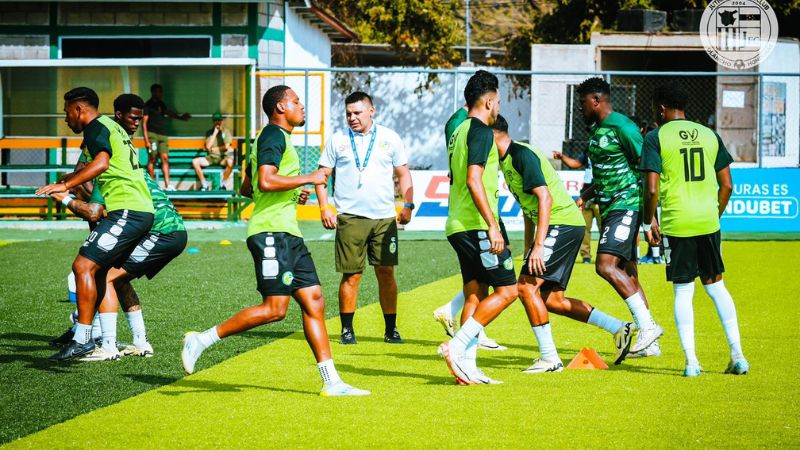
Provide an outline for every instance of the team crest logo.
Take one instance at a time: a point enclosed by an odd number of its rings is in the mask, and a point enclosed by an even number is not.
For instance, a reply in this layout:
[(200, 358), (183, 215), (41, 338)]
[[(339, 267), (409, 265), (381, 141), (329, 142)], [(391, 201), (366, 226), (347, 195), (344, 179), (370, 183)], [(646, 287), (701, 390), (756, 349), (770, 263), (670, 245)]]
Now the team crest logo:
[(513, 270), (513, 261), (511, 257), (508, 257), (503, 263), (504, 268), (507, 270)]
[(287, 271), (282, 275), (281, 280), (284, 285), (289, 286), (290, 286), (293, 281), (294, 277), (293, 273), (291, 271)]
[(727, 68), (741, 70), (752, 68), (766, 59), (775, 47), (778, 35), (778, 23), (773, 9), (766, 0), (714, 0), (709, 3), (702, 16), (699, 30), (702, 43), (709, 56), (718, 64)]
[(599, 139), (598, 143), (599, 147), (603, 148), (609, 145), (609, 141), (607, 137), (608, 136), (603, 136)]
[(395, 254), (397, 250), (397, 247), (396, 238), (392, 237), (391, 240), (391, 242), (389, 246), (389, 251), (391, 254)]
[(679, 133), (680, 138), (685, 141), (689, 140), (694, 141), (696, 141), (697, 137), (698, 137), (699, 133), (697, 129), (693, 129), (689, 131), (683, 130), (682, 129)]

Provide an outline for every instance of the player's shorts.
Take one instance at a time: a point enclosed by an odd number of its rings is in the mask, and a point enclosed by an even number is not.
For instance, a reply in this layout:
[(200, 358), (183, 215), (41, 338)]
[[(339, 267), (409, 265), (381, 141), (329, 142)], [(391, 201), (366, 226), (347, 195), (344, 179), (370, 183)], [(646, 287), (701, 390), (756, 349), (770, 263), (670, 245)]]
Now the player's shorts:
[(290, 296), (296, 291), (303, 288), (320, 285), (313, 260), (302, 238), (283, 232), (264, 232), (248, 237), (247, 244), (254, 261), (257, 283), (257, 289), (264, 298), (271, 296)]
[(597, 253), (611, 254), (619, 257), (625, 261), (637, 261), (637, 239), (638, 233), (641, 223), (641, 219), (638, 211), (628, 210), (611, 210), (602, 221), (602, 225), (600, 239), (598, 245)]
[(528, 268), (528, 262), (533, 246), (527, 251), (520, 274), (541, 279), (546, 281), (545, 285), (554, 284), (566, 290), (585, 232), (585, 227), (581, 226), (559, 225), (551, 225), (548, 229), (547, 236), (544, 242), (544, 251), (545, 273), (541, 275), (533, 275)]
[(168, 234), (152, 233), (148, 233), (137, 245), (129, 257), (122, 266), (125, 271), (137, 278), (145, 276), (150, 280), (165, 267), (170, 262), (182, 253), (187, 244), (188, 237), (187, 232), (180, 230)]
[(493, 287), (509, 286), (517, 283), (510, 250), (506, 247), (500, 255), (491, 254), (489, 250), (491, 246), (487, 231), (481, 230), (469, 230), (471, 231), (459, 232), (448, 236), (448, 240), (458, 256), (462, 277), (463, 285), (475, 280)]
[(365, 262), (368, 258), (370, 266), (394, 266), (398, 264), (398, 230), (395, 216), (384, 219), (373, 219), (347, 214), (338, 214), (337, 219), (337, 227), (335, 243), (335, 257), (336, 271), (342, 273), (361, 273), (365, 268)]
[(508, 236), (506, 228), (502, 219), (499, 219), (498, 222), (500, 232), (504, 240), (506, 247), (510, 247), (510, 240)]
[(84, 243), (79, 251), (79, 255), (91, 260), (104, 269), (115, 267), (121, 267), (129, 257), (136, 246), (151, 229), (154, 217), (153, 213), (125, 210), (110, 211), (107, 216), (99, 222)]
[(686, 283), (693, 282), (696, 277), (711, 278), (721, 274), (725, 271), (721, 253), (721, 235), (719, 231), (711, 234), (691, 237), (683, 237), (663, 236), (665, 251), (666, 268), (667, 280), (676, 283)]
[[(151, 147), (147, 149), (149, 154), (169, 154), (169, 140), (168, 136), (152, 132), (148, 132), (148, 136), (151, 143)], [(155, 144), (155, 149), (151, 148), (153, 144)]]

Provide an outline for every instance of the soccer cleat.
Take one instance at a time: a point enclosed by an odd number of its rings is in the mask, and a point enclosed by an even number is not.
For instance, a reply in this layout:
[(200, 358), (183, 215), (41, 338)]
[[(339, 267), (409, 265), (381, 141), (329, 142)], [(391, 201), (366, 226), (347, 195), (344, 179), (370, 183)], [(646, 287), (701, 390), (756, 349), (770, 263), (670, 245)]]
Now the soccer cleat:
[(395, 327), (393, 331), (390, 333), (384, 335), (384, 342), (392, 344), (404, 344), (404, 342), (399, 333), (396, 327)]
[(74, 331), (70, 328), (65, 331), (62, 335), (54, 339), (49, 341), (48, 343), (51, 347), (60, 348), (72, 341), (74, 337)]
[(540, 373), (561, 372), (565, 369), (562, 362), (560, 359), (555, 361), (549, 361), (537, 358), (530, 367), (522, 371), (523, 373), (534, 374)]
[(497, 343), (494, 339), (487, 337), (483, 338), (480, 338), (478, 343), (479, 349), (498, 351), (504, 351), (508, 348)]
[(619, 365), (628, 356), (632, 340), (636, 330), (636, 325), (632, 322), (625, 322), (623, 325), (613, 336), (616, 349), (614, 365)]
[(464, 353), (452, 353), (448, 342), (443, 342), (438, 349), (438, 353), (446, 362), (451, 374), (456, 377), (457, 383), (466, 385), (471, 384), (475, 384), (475, 380), (471, 379), (465, 370)]
[(449, 310), (449, 305), (445, 305), (445, 307), (436, 309), (433, 314), (433, 318), (443, 326), (446, 334), (450, 337), (452, 337), (455, 335), (454, 322), (452, 317), (447, 310)]
[(741, 375), (747, 374), (750, 369), (748, 361), (743, 358), (739, 358), (741, 359), (731, 360), (729, 363), (725, 371), (726, 374)]
[(76, 340), (71, 340), (65, 345), (55, 354), (48, 358), (52, 361), (61, 362), (81, 357), (94, 351), (96, 347), (94, 341), (90, 341), (84, 344), (79, 344)]
[(493, 379), (484, 374), (482, 370), (476, 367), (472, 372), (472, 376), (476, 383), (477, 384), (501, 384), (504, 382), (497, 380)]
[(664, 262), (663, 257), (659, 256), (655, 257), (653, 257), (652, 260), (653, 264), (663, 264)]
[(342, 328), (341, 337), (339, 343), (345, 345), (353, 345), (357, 344), (356, 336), (353, 329), (349, 328)]
[(153, 348), (149, 342), (145, 342), (144, 344), (140, 345), (131, 344), (126, 346), (123, 350), (122, 353), (126, 356), (152, 357), (154, 354)]
[(631, 347), (630, 352), (635, 353), (645, 349), (648, 347), (660, 337), (663, 335), (663, 330), (659, 325), (654, 325), (653, 327), (646, 329), (640, 329), (636, 343), (636, 344)]
[(635, 353), (629, 353), (627, 356), (628, 359), (634, 358), (655, 357), (661, 356), (661, 352), (658, 340), (656, 340), (649, 346), (643, 350)]
[(640, 258), (638, 262), (638, 264), (653, 264), (653, 258), (649, 256), (645, 256), (641, 258)]
[(337, 382), (323, 387), (322, 391), (320, 392), (320, 396), (326, 397), (349, 396), (366, 396), (371, 394), (370, 391), (359, 389), (347, 384), (342, 381)]
[(592, 261), (590, 257), (585, 257), (582, 259), (582, 263), (585, 264), (592, 264)]
[(683, 376), (691, 378), (692, 377), (696, 377), (700, 376), (702, 372), (702, 368), (698, 365), (691, 365), (687, 364), (684, 371)]
[(95, 350), (79, 359), (81, 361), (111, 361), (120, 359), (122, 355), (116, 348), (112, 350), (108, 350), (103, 347), (96, 347)]
[(195, 365), (204, 350), (204, 349), (199, 340), (200, 333), (196, 332), (187, 332), (183, 337), (183, 345), (181, 355), (182, 364), (187, 375), (194, 373)]

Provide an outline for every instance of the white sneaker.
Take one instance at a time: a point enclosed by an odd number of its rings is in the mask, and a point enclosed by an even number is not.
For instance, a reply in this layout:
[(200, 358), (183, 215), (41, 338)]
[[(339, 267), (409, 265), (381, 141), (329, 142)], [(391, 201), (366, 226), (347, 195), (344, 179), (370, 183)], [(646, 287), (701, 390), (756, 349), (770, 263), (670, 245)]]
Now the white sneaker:
[(130, 344), (124, 347), (122, 353), (126, 356), (152, 357), (154, 354), (153, 348), (149, 342), (145, 342), (144, 344), (140, 345)]
[(181, 355), (182, 363), (186, 374), (191, 374), (194, 372), (195, 364), (204, 350), (203, 346), (199, 343), (199, 337), (200, 333), (196, 332), (187, 332), (183, 338), (183, 345)]
[(348, 396), (366, 396), (371, 394), (370, 391), (359, 389), (347, 384), (341, 381), (325, 386), (324, 386), (319, 395), (325, 397)]
[(534, 374), (541, 373), (558, 372), (562, 372), (564, 369), (563, 363), (560, 359), (553, 361), (549, 361), (537, 358), (530, 367), (522, 371), (523, 373)]
[(650, 328), (646, 329), (640, 329), (636, 343), (631, 347), (630, 352), (632, 353), (636, 353), (647, 348), (660, 337), (663, 335), (663, 330), (659, 325), (655, 325)]
[(496, 351), (504, 351), (508, 348), (499, 344), (493, 339), (488, 337), (480, 338), (478, 344), (480, 349)]
[(165, 190), (170, 191), (175, 191), (176, 189), (174, 185), (171, 184), (166, 186)]
[(634, 353), (629, 353), (626, 358), (633, 358), (656, 357), (661, 356), (661, 352), (658, 340), (655, 340), (651, 345), (644, 349), (638, 352)]
[(450, 347), (448, 342), (443, 342), (438, 349), (438, 353), (446, 362), (451, 374), (455, 376), (459, 384), (476, 384), (476, 380), (469, 376), (467, 372), (467, 368), (469, 364), (464, 352), (454, 352)]
[(623, 325), (613, 336), (616, 350), (614, 364), (617, 365), (621, 363), (629, 354), (630, 348), (636, 329), (635, 323), (631, 322), (625, 322)]
[(445, 305), (444, 307), (436, 309), (433, 314), (433, 318), (443, 326), (446, 334), (452, 338), (455, 334), (453, 317), (450, 314), (448, 305)]
[(119, 360), (122, 355), (120, 352), (115, 349), (111, 350), (106, 349), (102, 347), (98, 347), (90, 353), (84, 356), (79, 359), (81, 361), (108, 361)]
[(483, 373), (481, 369), (474, 367), (470, 374), (476, 382), (475, 384), (501, 384), (504, 382), (497, 380), (493, 379), (487, 376)]

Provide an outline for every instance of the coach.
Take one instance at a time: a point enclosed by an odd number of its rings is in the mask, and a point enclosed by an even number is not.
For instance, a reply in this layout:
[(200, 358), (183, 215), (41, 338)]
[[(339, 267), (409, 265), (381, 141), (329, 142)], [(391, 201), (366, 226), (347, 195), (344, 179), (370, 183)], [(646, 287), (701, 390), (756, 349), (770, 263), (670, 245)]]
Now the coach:
[[(394, 268), (398, 263), (398, 224), (409, 223), (414, 206), (412, 181), (402, 140), (395, 131), (375, 123), (372, 118), (375, 112), (371, 97), (363, 92), (354, 92), (345, 99), (346, 118), (349, 130), (335, 132), (327, 142), (318, 165), (328, 175), (334, 172), (334, 199), (337, 215), (329, 203), (327, 190), (323, 185), (316, 188), (323, 226), (328, 229), (336, 229), (335, 254), (336, 270), (343, 274), (339, 288), (339, 306), (342, 329), (340, 344), (357, 344), (352, 322), (357, 304), (358, 290), (367, 257), (375, 272), (379, 289), (379, 298), (385, 321), (384, 342), (399, 344), (403, 343), (396, 326), (397, 290)], [(393, 177), (396, 173), (399, 180), (400, 191), (405, 203), (398, 215), (395, 208), (395, 191)]]

